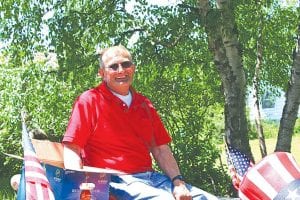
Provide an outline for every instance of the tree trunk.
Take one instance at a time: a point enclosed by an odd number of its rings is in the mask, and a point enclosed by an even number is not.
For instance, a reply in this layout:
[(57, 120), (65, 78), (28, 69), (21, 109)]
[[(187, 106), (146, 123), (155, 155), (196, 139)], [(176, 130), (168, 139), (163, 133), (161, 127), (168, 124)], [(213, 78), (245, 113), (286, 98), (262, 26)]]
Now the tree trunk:
[(289, 82), (286, 94), (286, 99), (285, 104), (283, 109), (283, 113), (280, 122), (280, 127), (279, 129), (275, 151), (280, 151), (291, 152), (291, 146), (292, 136), (299, 109), (300, 97), (300, 51), (299, 47), (300, 43), (300, 24), (298, 27), (298, 37), (296, 46), (294, 50), (293, 57), (293, 63)]
[(242, 63), (242, 57), (237, 36), (235, 21), (233, 15), (234, 11), (230, 6), (230, 0), (218, 0), (217, 2), (218, 10), (212, 10), (209, 6), (208, 0), (199, 0), (200, 15), (206, 29), (208, 37), (208, 42), (209, 48), (214, 57), (214, 62), (220, 75), (223, 87), (225, 100), (225, 106), (224, 110), (225, 116), (225, 132), (226, 142), (246, 154), (252, 159), (253, 159), (249, 143), (245, 106), (246, 106), (245, 102), (246, 86), (245, 74)]
[[(255, 68), (255, 72), (253, 80), (253, 89), (254, 109), (254, 113), (256, 128), (258, 136), (260, 152), (261, 152), (261, 156), (264, 157), (267, 155), (265, 140), (263, 129), (263, 127), (261, 123), (261, 117), (260, 106), (259, 101), (260, 97), (259, 93), (260, 89), (260, 75), (262, 59), (262, 48), (261, 44), (262, 40), (263, 24), (263, 19), (261, 14), (260, 16), (258, 32), (257, 51), (256, 65)], [(259, 7), (258, 11), (262, 10), (261, 9), (261, 2), (257, 2), (259, 3)]]

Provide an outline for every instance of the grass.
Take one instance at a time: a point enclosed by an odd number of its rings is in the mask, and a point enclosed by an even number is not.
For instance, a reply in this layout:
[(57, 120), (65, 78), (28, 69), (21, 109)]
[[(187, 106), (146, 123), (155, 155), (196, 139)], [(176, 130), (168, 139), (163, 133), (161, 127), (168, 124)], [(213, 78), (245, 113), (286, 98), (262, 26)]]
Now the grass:
[[(300, 140), (300, 136), (299, 134), (295, 134), (292, 139), (291, 149), (291, 153), (295, 159), (298, 164), (300, 165), (300, 146), (299, 148)], [(257, 139), (253, 140), (251, 140), (250, 143), (251, 149), (256, 163), (260, 161), (261, 159), (261, 155), (259, 147), (259, 143)], [(270, 154), (275, 151), (274, 150), (276, 145), (277, 138), (267, 138), (269, 139), (265, 139), (267, 149), (267, 153)]]
[[(299, 148), (300, 140), (300, 133), (296, 134), (292, 137), (291, 152), (291, 153), (298, 164), (300, 167), (300, 146)], [(254, 159), (255, 159), (255, 163), (257, 163), (262, 159), (259, 147), (259, 143), (258, 139), (254, 139), (250, 140), (251, 151), (252, 151)], [(266, 144), (267, 152), (268, 155), (274, 152), (277, 140), (276, 136), (272, 138), (269, 138), (265, 139)], [(223, 143), (221, 147), (222, 149), (221, 159), (222, 163), (226, 165), (227, 161), (227, 157), (225, 151)]]
[(16, 199), (16, 195), (14, 193), (10, 193), (4, 192), (1, 191), (0, 194), (0, 199), (3, 200), (15, 200)]

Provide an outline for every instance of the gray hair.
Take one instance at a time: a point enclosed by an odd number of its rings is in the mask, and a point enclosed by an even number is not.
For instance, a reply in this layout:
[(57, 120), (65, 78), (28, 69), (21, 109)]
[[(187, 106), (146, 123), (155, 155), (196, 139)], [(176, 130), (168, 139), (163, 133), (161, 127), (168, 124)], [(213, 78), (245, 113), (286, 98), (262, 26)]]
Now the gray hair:
[(117, 54), (123, 54), (131, 61), (132, 61), (132, 57), (128, 49), (122, 45), (118, 45), (116, 46), (112, 46), (107, 48), (101, 49), (98, 53), (97, 51), (99, 63), (100, 67), (101, 68), (105, 67), (105, 65), (103, 59), (103, 58), (107, 52), (112, 51), (113, 51)]

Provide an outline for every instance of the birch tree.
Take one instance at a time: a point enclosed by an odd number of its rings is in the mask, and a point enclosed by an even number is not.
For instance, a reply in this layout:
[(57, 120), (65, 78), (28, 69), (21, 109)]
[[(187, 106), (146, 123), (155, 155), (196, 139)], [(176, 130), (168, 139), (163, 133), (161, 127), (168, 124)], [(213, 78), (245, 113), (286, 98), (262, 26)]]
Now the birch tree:
[(227, 143), (239, 149), (253, 159), (249, 143), (247, 122), (245, 109), (246, 83), (245, 74), (242, 61), (242, 54), (238, 38), (237, 29), (233, 12), (232, 2), (229, 0), (220, 0), (216, 1), (216, 7), (214, 10), (209, 4), (209, 0), (199, 0), (200, 15), (206, 29), (208, 37), (208, 45), (214, 57), (214, 62), (221, 78), (222, 84), (224, 90), (225, 104), (224, 112), (225, 116), (225, 134)]
[(280, 126), (275, 151), (284, 151), (291, 152), (291, 144), (293, 132), (298, 113), (300, 100), (300, 24), (298, 27), (298, 36), (296, 42), (296, 46), (293, 53), (293, 62), (290, 74), (290, 79), (287, 87), (286, 96), (286, 101), (283, 110), (282, 116), (280, 122)]
[(262, 158), (263, 157), (267, 156), (267, 151), (265, 141), (262, 123), (260, 105), (260, 73), (262, 66), (263, 58), (262, 60), (263, 54), (263, 50), (262, 43), (263, 38), (264, 18), (262, 10), (263, 4), (262, 6), (262, 1), (258, 1), (257, 4), (258, 5), (257, 14), (259, 19), (258, 26), (257, 37), (256, 60), (255, 67), (255, 71), (253, 79), (253, 89), (254, 109), (254, 115), (257, 133), (258, 133), (259, 146)]

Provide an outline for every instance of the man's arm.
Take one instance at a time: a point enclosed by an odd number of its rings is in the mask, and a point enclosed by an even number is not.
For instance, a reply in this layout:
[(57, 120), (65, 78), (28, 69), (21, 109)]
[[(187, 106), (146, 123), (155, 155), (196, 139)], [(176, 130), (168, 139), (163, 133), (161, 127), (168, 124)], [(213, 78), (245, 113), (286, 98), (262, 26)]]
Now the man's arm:
[(69, 143), (64, 143), (64, 167), (67, 169), (81, 169), (83, 166), (80, 154), (81, 150), (81, 148), (77, 145)]
[(159, 166), (166, 175), (170, 177), (170, 179), (180, 174), (180, 171), (176, 161), (168, 145), (161, 145), (152, 148), (151, 152), (154, 158), (157, 162)]
[[(180, 171), (177, 163), (168, 145), (162, 145), (154, 147), (150, 150), (154, 158), (157, 162), (159, 166), (166, 175), (170, 177), (171, 181), (175, 176), (180, 175)], [(189, 192), (185, 186), (185, 182), (183, 180), (177, 179), (173, 181), (174, 189), (173, 193), (176, 199), (191, 199), (190, 193)]]

